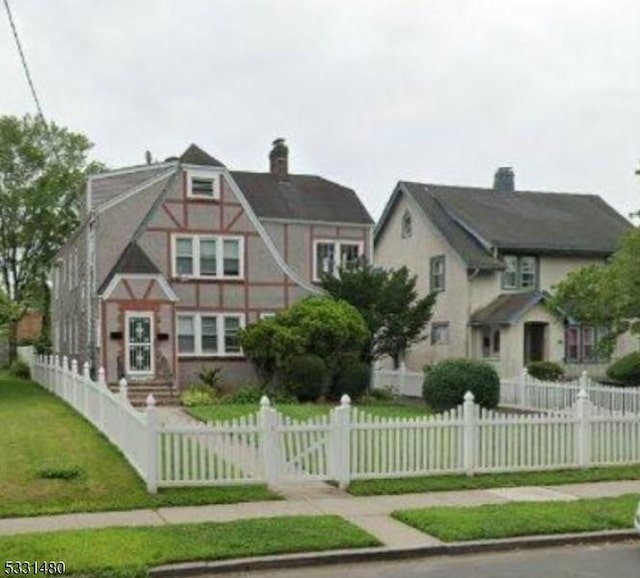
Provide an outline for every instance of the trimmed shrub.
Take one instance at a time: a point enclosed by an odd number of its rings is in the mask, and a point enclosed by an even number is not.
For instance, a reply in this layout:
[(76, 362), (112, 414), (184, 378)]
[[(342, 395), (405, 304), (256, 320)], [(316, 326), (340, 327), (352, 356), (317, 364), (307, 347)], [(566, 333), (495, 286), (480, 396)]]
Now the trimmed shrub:
[(16, 377), (23, 379), (30, 379), (30, 369), (28, 364), (24, 360), (20, 359), (15, 359), (11, 364), (8, 369), (10, 373)]
[(313, 401), (323, 394), (328, 373), (327, 364), (318, 356), (309, 354), (293, 357), (289, 362), (283, 376), (283, 382), (285, 386), (285, 390), (293, 395), (300, 401)]
[(206, 386), (199, 385), (197, 386), (191, 386), (180, 394), (180, 401), (182, 405), (189, 407), (201, 405), (213, 405), (219, 402), (219, 397), (214, 389)]
[(345, 394), (349, 395), (352, 401), (357, 401), (367, 390), (369, 386), (371, 377), (371, 368), (369, 364), (359, 361), (355, 361), (342, 368), (336, 376), (331, 387), (331, 393), (333, 398), (338, 399)]
[(463, 403), (466, 392), (471, 391), (475, 398), (475, 403), (487, 408), (494, 408), (499, 404), (500, 384), (500, 379), (495, 369), (489, 364), (483, 361), (470, 359), (449, 359), (436, 364), (425, 376), (423, 387), (423, 397), (431, 409), (438, 412), (446, 411)]
[(293, 403), (296, 401), (295, 397), (288, 393), (284, 392), (276, 392), (268, 393), (263, 386), (256, 384), (247, 384), (247, 385), (226, 394), (220, 398), (219, 403), (225, 405), (241, 405), (245, 404), (258, 406), (263, 395), (267, 395), (272, 403)]
[(635, 385), (640, 386), (640, 352), (633, 352), (619, 359), (609, 366), (606, 372), (606, 376), (625, 385)]
[(536, 379), (544, 381), (558, 381), (564, 377), (564, 371), (563, 367), (556, 363), (548, 361), (542, 361), (538, 362), (531, 362), (526, 367), (529, 374)]

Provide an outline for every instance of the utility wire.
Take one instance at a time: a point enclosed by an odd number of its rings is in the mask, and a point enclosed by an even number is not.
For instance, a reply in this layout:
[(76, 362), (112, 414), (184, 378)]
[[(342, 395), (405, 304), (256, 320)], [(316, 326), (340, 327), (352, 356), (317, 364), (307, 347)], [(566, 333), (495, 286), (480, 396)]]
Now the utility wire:
[(44, 117), (41, 106), (27, 62), (12, 15), (8, 0), (3, 0), (7, 13), (12, 31), (28, 83), (39, 115), (44, 122)]

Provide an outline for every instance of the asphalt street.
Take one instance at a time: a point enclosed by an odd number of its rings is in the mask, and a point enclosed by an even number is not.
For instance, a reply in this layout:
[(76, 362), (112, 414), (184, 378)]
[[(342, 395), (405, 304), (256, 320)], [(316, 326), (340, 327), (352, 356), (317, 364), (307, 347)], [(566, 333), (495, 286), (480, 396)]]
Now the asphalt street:
[(621, 544), (564, 547), (451, 557), (425, 558), (401, 562), (384, 562), (337, 565), (315, 568), (224, 574), (225, 578), (467, 578), (634, 578), (640, 575), (640, 540)]

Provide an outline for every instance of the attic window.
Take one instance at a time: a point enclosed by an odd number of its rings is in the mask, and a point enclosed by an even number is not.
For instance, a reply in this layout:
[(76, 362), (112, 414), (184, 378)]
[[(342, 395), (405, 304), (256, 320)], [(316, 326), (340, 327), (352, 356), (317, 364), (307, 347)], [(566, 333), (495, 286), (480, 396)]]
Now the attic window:
[(218, 176), (209, 172), (202, 172), (188, 171), (187, 188), (187, 195), (190, 197), (194, 197), (206, 199), (219, 199), (219, 189)]
[(402, 217), (401, 230), (401, 238), (410, 238), (412, 235), (412, 218), (410, 213), (407, 210)]

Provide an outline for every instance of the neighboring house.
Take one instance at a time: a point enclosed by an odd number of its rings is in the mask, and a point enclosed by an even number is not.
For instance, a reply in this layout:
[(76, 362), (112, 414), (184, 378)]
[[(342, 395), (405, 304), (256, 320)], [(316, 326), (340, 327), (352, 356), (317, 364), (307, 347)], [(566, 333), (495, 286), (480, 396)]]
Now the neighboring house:
[(323, 293), (318, 286), (319, 274), (362, 256), (372, 257), (373, 221), (353, 190), (317, 176), (289, 174), (287, 148), (282, 139), (277, 139), (270, 153), (270, 171), (261, 173), (234, 171), (192, 144), (181, 157), (154, 164), (116, 170), (90, 177), (82, 194), (81, 225), (60, 251), (53, 270), (52, 328), (55, 351), (105, 368), (107, 381), (114, 384), (123, 375), (132, 383), (184, 386), (198, 381), (197, 376), (203, 367), (221, 367), (224, 385), (235, 386), (255, 379), (255, 375), (238, 342), (238, 329), (273, 314), (306, 296)]
[[(436, 291), (438, 296), (427, 339), (407, 352), (406, 363), (410, 369), (419, 370), (424, 365), (452, 357), (480, 358), (492, 362), (503, 377), (516, 376), (529, 361), (549, 360), (566, 364), (574, 372), (600, 362), (596, 347), (604, 331), (595, 327), (582, 327), (545, 306), (545, 301), (555, 285), (570, 272), (592, 263), (603, 263), (616, 249), (621, 236), (632, 225), (596, 195), (515, 191), (513, 170), (502, 167), (496, 172), (493, 189), (398, 182), (375, 230), (375, 263), (386, 268), (406, 265), (417, 277), (420, 294)], [(623, 336), (619, 341), (617, 355), (631, 348), (631, 337)]]
[(17, 328), (17, 339), (18, 343), (26, 342), (30, 342), (38, 339), (42, 330), (43, 322), (43, 314), (39, 311), (35, 309), (28, 309), (19, 321)]

